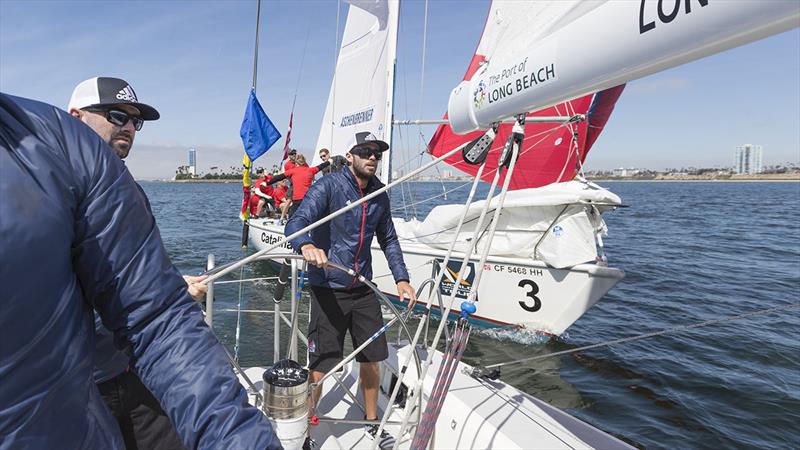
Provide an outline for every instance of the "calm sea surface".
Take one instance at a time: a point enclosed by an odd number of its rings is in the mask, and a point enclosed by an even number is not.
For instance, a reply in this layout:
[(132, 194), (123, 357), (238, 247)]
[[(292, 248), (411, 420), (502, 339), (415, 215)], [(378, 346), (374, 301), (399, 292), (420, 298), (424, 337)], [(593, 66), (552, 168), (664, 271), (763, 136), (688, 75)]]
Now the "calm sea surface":
[[(618, 194), (629, 207), (604, 215), (611, 232), (605, 242), (610, 265), (626, 270), (626, 278), (558, 340), (493, 331), (474, 333), (464, 359), (471, 363), (492, 364), (638, 334), (800, 301), (800, 183), (702, 183), (610, 182), (601, 184)], [(502, 379), (604, 430), (638, 446), (649, 448), (800, 448), (800, 312), (796, 310), (766, 315), (540, 361), (503, 368)], [(236, 216), (242, 197), (240, 184), (178, 184), (147, 182), (141, 184), (149, 196), (167, 249), (177, 266), (185, 273), (197, 273), (203, 270), (208, 253), (214, 253), (219, 265), (240, 257), (241, 224)], [(272, 316), (252, 312), (242, 316), (241, 362), (245, 365), (270, 365), (272, 358)], [(214, 330), (228, 347), (233, 348), (236, 314), (223, 310), (235, 308), (240, 293), (236, 284), (218, 285)], [(443, 192), (440, 183), (415, 183), (392, 193), (397, 217), (415, 212), (402, 206)], [(243, 286), (243, 305), (251, 309), (271, 309), (271, 283), (257, 282)], [(270, 268), (258, 266), (246, 269), (245, 277), (274, 276)], [(445, 200), (440, 198), (416, 205), (418, 218)], [(468, 187), (448, 193), (447, 203), (465, 199)], [(460, 186), (456, 183), (446, 183), (446, 190)]]

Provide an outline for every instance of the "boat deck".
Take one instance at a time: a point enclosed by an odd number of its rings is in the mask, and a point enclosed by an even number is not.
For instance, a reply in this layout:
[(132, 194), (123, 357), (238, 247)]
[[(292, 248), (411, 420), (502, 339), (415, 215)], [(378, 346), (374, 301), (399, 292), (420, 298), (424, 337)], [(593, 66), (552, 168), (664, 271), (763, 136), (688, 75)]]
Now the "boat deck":
[[(492, 448), (515, 449), (603, 449), (632, 448), (623, 442), (503, 382), (476, 379), (463, 372), (472, 368), (467, 364), (459, 363), (436, 427), (430, 448), (468, 448), (483, 449)], [(319, 425), (312, 427), (312, 436), (320, 448), (370, 448), (372, 441), (366, 438), (361, 424), (321, 421)], [(333, 379), (326, 381), (318, 412), (320, 417), (348, 420), (363, 420), (363, 412)], [(385, 412), (390, 394), (389, 383), (408, 353), (410, 347), (400, 344), (389, 344), (389, 357), (382, 367), (382, 378), (379, 408)], [(358, 365), (350, 362), (339, 375), (343, 385), (360, 403), (363, 399), (358, 392), (357, 375)], [(426, 401), (433, 385), (442, 355), (436, 355), (424, 381), (423, 397)], [(263, 368), (250, 368), (245, 371), (261, 390)], [(402, 409), (392, 405), (389, 421), (402, 422)], [(408, 367), (405, 384), (417, 378), (416, 369), (413, 363)], [(400, 449), (410, 448), (410, 435), (400, 437)], [(385, 429), (397, 438), (401, 426), (389, 424)], [(419, 350), (421, 359), (425, 358), (424, 350)]]

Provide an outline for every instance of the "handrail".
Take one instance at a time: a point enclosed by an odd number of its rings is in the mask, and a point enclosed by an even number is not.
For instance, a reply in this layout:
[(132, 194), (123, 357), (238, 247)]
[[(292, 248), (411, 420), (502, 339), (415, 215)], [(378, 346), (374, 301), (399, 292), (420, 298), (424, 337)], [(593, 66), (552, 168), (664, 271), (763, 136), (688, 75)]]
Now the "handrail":
[(310, 231), (359, 206), (363, 203), (376, 197), (382, 194), (391, 188), (411, 178), (460, 151), (467, 143), (455, 148), (413, 171), (377, 190), (313, 223), (267, 247), (247, 257), (222, 266), (216, 272), (212, 270), (207, 273), (210, 276), (201, 282), (207, 284), (240, 267), (256, 260), (260, 257), (282, 246), (286, 243)]

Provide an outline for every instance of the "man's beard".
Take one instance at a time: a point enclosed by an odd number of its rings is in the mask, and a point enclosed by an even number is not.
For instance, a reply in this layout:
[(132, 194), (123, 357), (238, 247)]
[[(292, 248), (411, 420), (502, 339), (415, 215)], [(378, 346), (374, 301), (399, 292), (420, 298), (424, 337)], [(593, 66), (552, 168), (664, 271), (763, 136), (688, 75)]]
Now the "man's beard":
[(366, 165), (354, 164), (352, 164), (353, 171), (356, 177), (366, 180), (368, 180), (375, 174), (369, 172), (365, 170)]
[[(128, 133), (121, 132), (114, 135), (109, 142), (109, 144), (120, 159), (125, 159), (128, 155), (132, 147), (133, 141), (133, 137)], [(122, 136), (128, 137), (129, 141), (117, 140), (117, 139)]]

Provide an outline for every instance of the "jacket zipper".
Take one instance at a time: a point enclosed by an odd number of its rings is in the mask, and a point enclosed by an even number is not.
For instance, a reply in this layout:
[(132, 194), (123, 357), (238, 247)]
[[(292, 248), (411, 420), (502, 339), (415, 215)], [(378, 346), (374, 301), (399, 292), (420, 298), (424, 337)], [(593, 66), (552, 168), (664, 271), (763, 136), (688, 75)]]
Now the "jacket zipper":
[[(356, 274), (348, 289), (353, 286), (356, 282), (358, 278), (359, 273), (358, 264), (358, 259), (360, 255), (361, 250), (363, 246), (363, 241), (365, 224), (367, 208), (366, 201), (362, 205), (362, 216), (360, 233), (359, 240), (359, 245), (354, 261), (354, 266)], [(362, 199), (364, 196), (363, 191), (357, 183)]]

